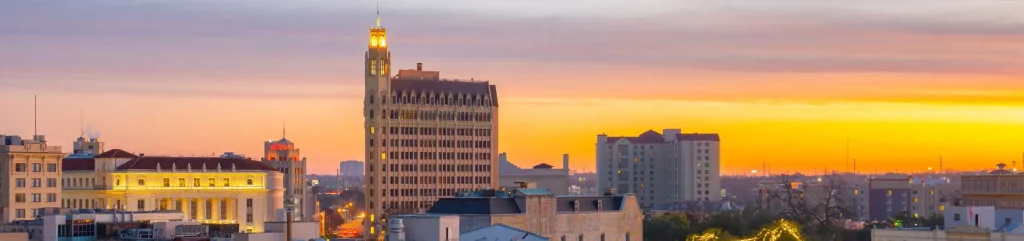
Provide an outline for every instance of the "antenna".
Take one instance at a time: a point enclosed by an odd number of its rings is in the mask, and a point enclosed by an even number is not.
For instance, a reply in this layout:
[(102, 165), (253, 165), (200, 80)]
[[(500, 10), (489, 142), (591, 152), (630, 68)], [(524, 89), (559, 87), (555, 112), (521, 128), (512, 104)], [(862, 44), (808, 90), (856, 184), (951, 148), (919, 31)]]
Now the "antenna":
[(37, 135), (38, 135), (37, 128), (37, 117), (38, 119), (37, 112), (37, 97), (38, 96), (34, 95), (34, 110), (33, 108), (34, 116), (34, 136)]
[(282, 120), (282, 139), (285, 139), (286, 135), (286, 121), (284, 120)]
[(84, 132), (84, 110), (81, 110), (80, 115), (80, 137), (83, 137), (83, 139), (85, 135)]

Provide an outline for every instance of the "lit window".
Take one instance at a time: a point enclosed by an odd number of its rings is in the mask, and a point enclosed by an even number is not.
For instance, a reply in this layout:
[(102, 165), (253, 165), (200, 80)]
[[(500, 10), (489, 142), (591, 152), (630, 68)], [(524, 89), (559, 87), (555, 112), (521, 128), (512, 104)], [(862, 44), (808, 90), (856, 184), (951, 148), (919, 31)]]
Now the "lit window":
[(386, 153), (384, 152), (381, 153), (381, 158), (382, 160), (386, 160)]
[(168, 178), (163, 178), (163, 187), (169, 187), (170, 185), (170, 179)]
[(371, 126), (370, 129), (370, 134), (374, 134), (375, 132), (375, 128)]
[(137, 181), (138, 186), (145, 186), (145, 180), (141, 178)]
[(247, 185), (252, 186), (253, 184), (253, 180), (252, 178), (248, 178), (247, 181)]

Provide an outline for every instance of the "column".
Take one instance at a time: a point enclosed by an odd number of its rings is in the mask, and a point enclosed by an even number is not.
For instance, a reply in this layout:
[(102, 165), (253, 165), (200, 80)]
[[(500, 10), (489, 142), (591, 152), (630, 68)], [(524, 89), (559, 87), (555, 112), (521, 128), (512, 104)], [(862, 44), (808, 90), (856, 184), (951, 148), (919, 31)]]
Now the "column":
[(225, 219), (220, 215), (220, 200), (216, 198), (211, 198), (206, 201), (208, 202), (212, 202), (211, 209), (211, 217), (208, 217), (208, 219), (212, 219), (221, 220)]

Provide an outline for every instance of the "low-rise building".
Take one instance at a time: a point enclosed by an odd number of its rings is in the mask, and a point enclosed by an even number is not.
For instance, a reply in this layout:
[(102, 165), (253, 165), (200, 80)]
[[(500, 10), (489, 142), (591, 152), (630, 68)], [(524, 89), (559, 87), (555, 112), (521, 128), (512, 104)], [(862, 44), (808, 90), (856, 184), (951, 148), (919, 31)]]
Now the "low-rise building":
[(508, 161), (506, 152), (499, 155), (499, 180), (501, 187), (510, 188), (516, 188), (520, 187), (520, 183), (529, 182), (536, 183), (536, 187), (550, 190), (554, 195), (568, 195), (570, 187), (569, 183), (568, 154), (563, 154), (562, 165), (562, 169), (554, 169), (553, 166), (543, 163), (536, 165), (531, 169), (526, 169), (520, 168)]
[(88, 158), (68, 158), (63, 161), (63, 198), (60, 205), (66, 208), (87, 209), (99, 208), (132, 211), (175, 210), (184, 213), (187, 219), (204, 223), (221, 224), (225, 223), (238, 224), (240, 229), (250, 232), (262, 232), (265, 221), (275, 220), (276, 210), (283, 209), (283, 175), (275, 169), (261, 162), (238, 158), (204, 157), (180, 157), (136, 155), (119, 149), (113, 149)]
[(19, 220), (32, 220), (39, 216), (53, 213), (60, 207), (61, 185), (58, 181), (61, 177), (62, 173), (60, 169), (61, 160), (67, 155), (61, 151), (61, 147), (48, 145), (43, 135), (36, 135), (30, 140), (24, 140), (19, 136), (0, 135), (0, 163), (4, 168), (0, 168), (0, 200), (0, 223), (7, 223)]
[(643, 214), (634, 194), (616, 195), (613, 189), (601, 196), (556, 196), (546, 189), (517, 189), (509, 192), (490, 190), (469, 193), (452, 198), (443, 198), (437, 201), (427, 213), (435, 215), (457, 215), (459, 219), (459, 228), (464, 234), (496, 225), (503, 225), (554, 240), (612, 241), (643, 240), (642, 225)]
[(102, 240), (118, 238), (121, 231), (136, 230), (147, 233), (154, 238), (169, 240), (176, 237), (186, 236), (199, 237), (211, 237), (208, 227), (204, 227), (201, 232), (184, 232), (177, 226), (203, 226), (199, 223), (185, 221), (184, 213), (169, 211), (130, 212), (114, 210), (102, 210), (71, 210), (65, 214), (58, 214), (46, 215), (34, 220), (26, 220), (0, 225), (0, 231), (12, 232), (12, 231), (28, 233), (28, 240), (37, 241), (66, 240)]

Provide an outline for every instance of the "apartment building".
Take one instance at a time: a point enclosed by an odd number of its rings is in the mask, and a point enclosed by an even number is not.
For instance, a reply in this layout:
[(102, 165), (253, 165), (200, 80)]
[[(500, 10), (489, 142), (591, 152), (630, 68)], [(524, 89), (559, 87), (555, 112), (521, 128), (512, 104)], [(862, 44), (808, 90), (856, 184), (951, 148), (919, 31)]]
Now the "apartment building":
[(386, 31), (378, 18), (375, 26), (370, 29), (369, 47), (365, 54), (365, 86), (364, 113), (366, 200), (367, 216), (365, 233), (374, 238), (386, 225), (385, 215), (423, 212), (441, 197), (452, 197), (457, 191), (498, 187), (497, 149), (498, 145), (498, 100), (495, 86), (486, 81), (443, 79), (438, 71), (425, 71), (420, 63), (414, 69), (400, 70), (396, 76), (391, 76), (391, 55), (388, 49)]
[[(946, 209), (945, 205), (951, 198), (948, 179), (934, 179), (908, 177), (904, 178), (879, 178), (869, 179), (869, 186), (867, 190), (867, 220), (885, 220), (905, 212), (909, 215), (915, 217), (925, 218), (935, 214), (942, 214)], [(858, 190), (857, 195), (862, 195)]]
[(56, 213), (60, 207), (61, 191), (61, 183), (57, 180), (61, 179), (62, 173), (60, 168), (62, 161), (66, 154), (62, 152), (61, 147), (48, 145), (43, 135), (36, 135), (30, 140), (24, 140), (18, 135), (0, 135), (0, 164), (6, 168), (0, 168), (0, 208), (0, 223), (8, 223), (19, 220), (30, 220), (42, 215)]
[(660, 203), (699, 200), (706, 201), (717, 201), (721, 199), (720, 177), (720, 142), (718, 134), (704, 134), (698, 133), (684, 134), (678, 129), (666, 129), (661, 133), (651, 130), (635, 136), (610, 137), (604, 134), (598, 135), (596, 146), (598, 186), (602, 188), (614, 188), (619, 192), (636, 194), (641, 206), (648, 207)]

